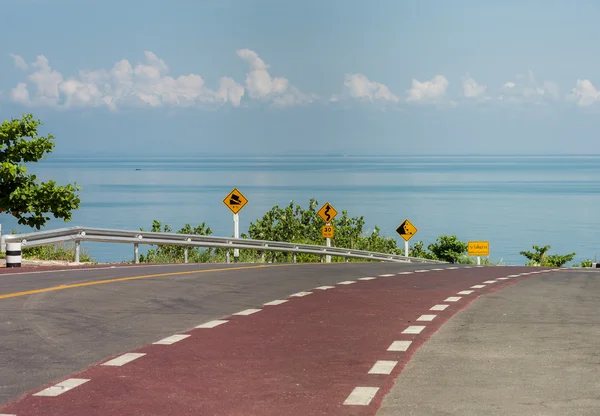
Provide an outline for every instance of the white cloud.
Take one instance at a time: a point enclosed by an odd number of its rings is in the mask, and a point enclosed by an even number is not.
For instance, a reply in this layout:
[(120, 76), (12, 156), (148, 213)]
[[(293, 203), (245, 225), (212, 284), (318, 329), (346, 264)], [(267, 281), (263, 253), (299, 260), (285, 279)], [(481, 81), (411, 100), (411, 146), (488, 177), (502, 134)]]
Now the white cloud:
[[(344, 82), (344, 87), (351, 97), (355, 98), (364, 99), (372, 102), (376, 100), (391, 102), (398, 102), (399, 98), (391, 92), (387, 86), (381, 83), (369, 80), (364, 74), (346, 74)], [(330, 101), (334, 100), (337, 101), (337, 97), (334, 96)]]
[(578, 79), (576, 83), (576, 87), (571, 90), (570, 94), (567, 95), (567, 99), (576, 101), (579, 106), (587, 106), (591, 105), (600, 99), (600, 93), (592, 83), (587, 79), (582, 80)]
[(532, 71), (528, 71), (528, 74), (520, 74), (516, 76), (517, 82), (510, 81), (505, 83), (501, 89), (501, 94), (497, 97), (501, 101), (518, 104), (524, 103), (541, 104), (545, 104), (550, 100), (557, 100), (561, 97), (558, 85), (551, 81), (544, 81), (540, 83)]
[(146, 62), (132, 66), (128, 60), (123, 59), (115, 64), (112, 69), (82, 70), (75, 76), (65, 77), (60, 73), (52, 69), (47, 58), (42, 55), (37, 57), (36, 61), (28, 66), (21, 56), (13, 56), (16, 65), (24, 70), (29, 69), (33, 71), (27, 78), (27, 83), (21, 81), (12, 91), (12, 99), (23, 104), (33, 106), (47, 106), (59, 108), (88, 107), (105, 107), (114, 110), (122, 106), (135, 105), (191, 107), (201, 104), (222, 104), (230, 103), (234, 106), (240, 106), (245, 89), (231, 78), (222, 76), (217, 90), (212, 90), (206, 86), (203, 78), (196, 74), (182, 75), (176, 78), (168, 75), (169, 69), (165, 62), (150, 51), (145, 51)]
[(10, 53), (9, 55), (14, 61), (15, 67), (22, 70), (27, 70), (29, 67), (27, 63), (25, 61), (21, 56)]
[(248, 92), (248, 96), (253, 99), (267, 99), (272, 100), (273, 104), (280, 107), (289, 106), (296, 104), (307, 103), (313, 102), (315, 96), (302, 93), (298, 88), (292, 85), (286, 78), (278, 77), (272, 77), (268, 71), (269, 67), (254, 51), (247, 49), (241, 49), (236, 51), (237, 55), (249, 65), (251, 71), (246, 74), (245, 83)]
[(412, 88), (407, 91), (407, 101), (410, 102), (425, 104), (432, 103), (439, 103), (444, 98), (449, 82), (443, 75), (436, 75), (430, 80), (422, 82), (415, 79), (412, 80)]
[(463, 93), (465, 97), (471, 98), (475, 98), (479, 97), (485, 93), (488, 86), (477, 83), (472, 77), (468, 76), (463, 79)]

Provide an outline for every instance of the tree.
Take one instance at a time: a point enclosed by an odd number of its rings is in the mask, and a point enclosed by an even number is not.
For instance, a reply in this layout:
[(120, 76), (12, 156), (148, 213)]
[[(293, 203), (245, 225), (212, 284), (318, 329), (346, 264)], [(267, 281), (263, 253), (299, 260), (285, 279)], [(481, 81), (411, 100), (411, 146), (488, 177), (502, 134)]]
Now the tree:
[(67, 222), (72, 219), (72, 211), (79, 208), (80, 200), (75, 191), (82, 189), (75, 184), (69, 184), (65, 186), (58, 186), (55, 181), (36, 183), (36, 175), (27, 173), (25, 163), (36, 162), (45, 158), (45, 153), (50, 153), (54, 147), (54, 137), (49, 134), (45, 136), (38, 136), (38, 128), (42, 123), (38, 120), (34, 120), (30, 113), (19, 118), (3, 122), (0, 126), (0, 212), (10, 213), (18, 219), (18, 223), (39, 229), (51, 218), (45, 215), (51, 212), (55, 218), (60, 218)]
[(524, 256), (530, 261), (525, 264), (528, 266), (561, 267), (569, 261), (572, 261), (576, 254), (575, 252), (565, 255), (554, 254), (550, 255), (547, 254), (551, 247), (550, 245), (542, 246), (533, 245), (532, 247), (536, 252), (526, 251), (521, 251), (520, 254)]

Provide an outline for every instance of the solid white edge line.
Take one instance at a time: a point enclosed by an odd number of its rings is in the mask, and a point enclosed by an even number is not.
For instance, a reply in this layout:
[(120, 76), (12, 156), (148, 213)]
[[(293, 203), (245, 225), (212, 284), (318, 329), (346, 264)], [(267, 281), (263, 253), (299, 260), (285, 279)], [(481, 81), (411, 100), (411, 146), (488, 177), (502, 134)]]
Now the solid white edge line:
[(408, 327), (403, 331), (402, 330), (402, 334), (420, 334), (425, 327), (425, 326), (412, 325)]
[(37, 393), (33, 394), (33, 396), (41, 396), (54, 397), (64, 393), (91, 380), (89, 379), (84, 379), (72, 378), (63, 381), (55, 385), (49, 387)]
[(288, 302), (288, 300), (273, 300), (275, 301), (268, 302), (263, 305), (265, 306), (275, 306)]
[(462, 295), (468, 295), (473, 293), (475, 291), (471, 290), (462, 290), (464, 291), (457, 292), (457, 294)]
[(432, 314), (430, 315), (421, 315), (418, 319), (417, 317), (417, 321), (426, 321), (430, 322), (438, 315), (434, 315)]
[(388, 348), (387, 351), (400, 352), (405, 352), (410, 346), (412, 342), (413, 341), (409, 341), (402, 340), (398, 341), (394, 341)]
[(229, 321), (226, 320), (215, 320), (207, 322), (206, 322), (202, 324), (195, 327), (196, 328), (213, 328), (217, 326), (225, 323)]
[(343, 285), (347, 285), (357, 283), (354, 281), (341, 281), (343, 282), (338, 282), (338, 284)]
[(354, 389), (343, 403), (345, 405), (361, 405), (365, 406), (368, 405), (378, 392), (379, 387), (355, 387)]
[(122, 366), (143, 356), (147, 354), (144, 353), (126, 353), (122, 355), (106, 362), (101, 364), (103, 366)]
[(455, 302), (461, 299), (461, 297), (453, 296), (454, 297), (449, 297), (444, 300), (446, 302)]
[(181, 334), (177, 334), (152, 343), (155, 345), (170, 345), (174, 343), (182, 340), (190, 336), (190, 335)]
[(241, 311), (233, 314), (233, 315), (246, 316), (259, 312), (262, 309), (248, 309)]
[(382, 374), (387, 375), (391, 374), (391, 373), (396, 365), (397, 365), (398, 361), (382, 360), (378, 360), (369, 371), (368, 374)]
[(439, 304), (437, 304), (430, 308), (430, 310), (435, 311), (442, 311), (446, 309), (449, 305)]

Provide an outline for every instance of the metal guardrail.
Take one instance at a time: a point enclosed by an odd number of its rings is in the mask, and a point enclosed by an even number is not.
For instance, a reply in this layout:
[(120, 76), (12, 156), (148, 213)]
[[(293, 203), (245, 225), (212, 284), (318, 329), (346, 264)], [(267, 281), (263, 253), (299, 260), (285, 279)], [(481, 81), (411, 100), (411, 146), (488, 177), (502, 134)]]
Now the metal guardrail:
[[(20, 242), (23, 248), (47, 245), (71, 241), (75, 243), (75, 262), (79, 262), (80, 256), (80, 245), (82, 241), (134, 244), (134, 262), (139, 264), (139, 244), (177, 246), (184, 246), (184, 260), (187, 264), (187, 247), (241, 249), (262, 251), (293, 252), (293, 261), (296, 262), (296, 254), (302, 253), (326, 256), (337, 256), (347, 258), (354, 258), (392, 262), (439, 263), (445, 263), (440, 261), (390, 254), (343, 248), (273, 241), (196, 235), (160, 232), (130, 231), (126, 230), (78, 227), (72, 227), (21, 234), (6, 234), (1, 237), (1, 245), (3, 252), (6, 243), (15, 242)], [(227, 251), (227, 263), (231, 262)]]

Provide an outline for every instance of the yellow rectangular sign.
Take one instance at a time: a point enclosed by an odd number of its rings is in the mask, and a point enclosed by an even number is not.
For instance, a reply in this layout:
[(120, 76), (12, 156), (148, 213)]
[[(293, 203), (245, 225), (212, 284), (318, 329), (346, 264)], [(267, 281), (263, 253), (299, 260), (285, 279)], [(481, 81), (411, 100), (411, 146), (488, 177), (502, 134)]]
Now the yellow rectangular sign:
[(322, 227), (322, 237), (325, 238), (334, 238), (334, 227), (330, 225), (326, 225)]
[(487, 241), (469, 241), (468, 244), (468, 255), (471, 256), (489, 256), (489, 242)]

